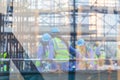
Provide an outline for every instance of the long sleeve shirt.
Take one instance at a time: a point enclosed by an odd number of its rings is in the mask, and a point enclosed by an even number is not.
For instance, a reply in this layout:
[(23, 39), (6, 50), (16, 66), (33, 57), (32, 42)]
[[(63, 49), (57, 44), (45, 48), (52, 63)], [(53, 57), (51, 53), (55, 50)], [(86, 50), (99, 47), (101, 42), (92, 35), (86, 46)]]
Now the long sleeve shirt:
[(46, 59), (45, 57), (47, 52), (48, 52), (48, 58), (47, 59), (52, 59), (53, 59), (54, 55), (54, 49), (52, 45), (50, 44), (52, 43), (48, 43), (48, 45), (42, 46), (44, 45), (40, 45), (38, 48), (37, 57), (42, 60), (42, 59)]

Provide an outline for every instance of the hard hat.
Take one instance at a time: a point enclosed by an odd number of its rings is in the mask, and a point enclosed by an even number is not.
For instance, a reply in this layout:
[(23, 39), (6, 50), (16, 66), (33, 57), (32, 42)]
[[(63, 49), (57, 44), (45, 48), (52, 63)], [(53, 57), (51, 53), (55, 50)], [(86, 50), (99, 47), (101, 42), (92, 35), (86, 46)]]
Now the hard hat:
[(51, 35), (50, 35), (47, 33), (46, 33), (42, 35), (42, 41), (49, 41), (51, 39)]
[(104, 51), (105, 49), (103, 47), (99, 50), (101, 51)]
[(51, 32), (54, 33), (59, 33), (60, 32), (59, 28), (55, 27), (51, 29)]
[(76, 44), (79, 46), (83, 46), (85, 43), (84, 39), (79, 39)]
[(95, 42), (95, 46), (99, 46), (100, 43), (99, 42)]

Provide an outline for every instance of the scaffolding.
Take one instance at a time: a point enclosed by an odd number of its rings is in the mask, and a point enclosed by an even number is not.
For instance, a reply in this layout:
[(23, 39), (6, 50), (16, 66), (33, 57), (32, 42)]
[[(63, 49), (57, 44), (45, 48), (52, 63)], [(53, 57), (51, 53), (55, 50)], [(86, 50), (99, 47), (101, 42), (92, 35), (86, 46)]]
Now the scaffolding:
[[(66, 41), (70, 42), (74, 42), (74, 48), (75, 46), (75, 42), (80, 38), (86, 39), (84, 40), (89, 43), (102, 42), (106, 52), (112, 54), (112, 56), (115, 56), (117, 45), (117, 43), (120, 43), (119, 41), (120, 33), (119, 35), (120, 17), (120, 8), (119, 10), (120, 5), (120, 1), (118, 0), (63, 0), (14, 0), (8, 0), (6, 9), (7, 13), (4, 14), (5, 19), (4, 22), (6, 25), (0, 29), (4, 29), (3, 32), (8, 34), (7, 51), (9, 53), (13, 55), (11, 56), (16, 56), (17, 53), (21, 53), (22, 57), (21, 58), (27, 58), (29, 57), (24, 57), (24, 54), (26, 54), (31, 58), (36, 58), (36, 54), (40, 39), (43, 33), (50, 33), (50, 29), (54, 27), (58, 27), (59, 28), (61, 32), (60, 34)], [(0, 33), (2, 37), (2, 33), (0, 31)], [(18, 58), (20, 57), (12, 57), (14, 58)], [(9, 45), (13, 46), (11, 47), (11, 49)], [(12, 53), (12, 49), (13, 47), (13, 51)], [(6, 11), (1, 11), (4, 12)], [(20, 50), (21, 52), (18, 51)]]
[[(45, 1), (39, 0), (40, 1), (32, 0), (29, 1), (27, 0), (22, 1), (14, 1), (13, 7), (14, 5), (13, 20), (13, 25), (12, 30), (14, 34), (18, 39), (21, 43), (22, 45), (26, 46), (25, 50), (30, 49), (27, 51), (32, 52), (30, 53), (35, 53), (36, 50), (40, 39), (42, 34), (47, 32), (49, 33), (51, 28), (54, 27), (59, 27), (61, 32), (61, 36), (65, 38), (65, 40), (70, 41), (72, 41), (71, 40), (75, 42), (77, 39), (82, 38), (89, 42), (93, 42), (102, 41), (106, 44), (109, 44), (110, 42), (114, 43), (117, 42), (117, 37), (119, 29), (118, 30), (119, 22), (119, 12), (120, 14), (119, 5), (120, 2), (116, 0), (114, 1), (101, 1), (97, 0), (93, 1), (89, 0), (90, 1), (79, 1), (79, 0), (75, 2), (75, 8), (72, 0), (67, 0), (63, 1), (57, 0), (49, 0)], [(74, 32), (73, 33), (75, 24), (77, 30)], [(33, 49), (31, 49), (31, 46), (37, 46)], [(113, 22), (111, 19), (111, 18), (115, 20)], [(78, 38), (74, 39), (76, 35), (78, 36), (76, 37)], [(76, 18), (74, 21), (74, 17)], [(33, 51), (28, 51), (30, 50), (32, 50)]]

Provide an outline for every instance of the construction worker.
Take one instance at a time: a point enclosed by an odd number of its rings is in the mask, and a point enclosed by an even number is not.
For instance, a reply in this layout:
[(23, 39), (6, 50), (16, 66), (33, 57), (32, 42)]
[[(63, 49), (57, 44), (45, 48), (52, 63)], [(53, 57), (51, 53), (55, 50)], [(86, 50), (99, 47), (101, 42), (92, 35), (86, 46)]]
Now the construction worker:
[(72, 42), (69, 46), (69, 53), (71, 54), (70, 58), (75, 60), (70, 60), (69, 63), (69, 71), (73, 71), (76, 70), (77, 71), (78, 70), (77, 65), (78, 61), (76, 61), (76, 57), (80, 55), (79, 54), (75, 48), (74, 49), (73, 44)]
[(103, 67), (105, 64), (106, 54), (104, 49), (102, 47), (101, 49), (99, 59), (99, 66)]
[[(8, 69), (8, 65), (9, 67), (8, 62), (4, 62), (4, 71), (7, 71)], [(8, 58), (8, 56), (7, 52), (5, 52), (4, 51), (3, 56), (4, 59)]]
[(87, 48), (87, 54), (89, 61), (88, 59), (88, 63), (89, 67), (87, 68), (92, 69), (96, 69), (96, 55), (92, 48), (92, 46), (88, 45)]
[[(0, 71), (3, 71), (3, 61), (0, 61)], [(3, 53), (0, 53), (0, 58), (3, 58)]]
[(99, 42), (97, 42), (93, 45), (93, 49), (96, 55), (99, 56), (100, 54), (100, 50), (101, 46)]
[(87, 58), (86, 54), (87, 55), (85, 43), (84, 39), (79, 39), (76, 43), (77, 55), (78, 55), (77, 58), (79, 60), (78, 63), (78, 68), (81, 69), (86, 69), (87, 68), (87, 64), (85, 60), (83, 60)]
[(105, 51), (103, 47), (101, 47), (101, 45), (97, 42), (96, 44), (95, 42), (94, 49), (95, 55), (95, 59), (99, 59), (95, 61), (95, 64), (98, 66), (96, 67), (102, 69), (102, 68), (105, 64), (106, 55)]
[(95, 43), (94, 44), (92, 43), (88, 43), (90, 44), (86, 45), (87, 52), (87, 56), (89, 60), (88, 61), (88, 65), (89, 67), (87, 68), (96, 70), (98, 65), (98, 61), (100, 54), (100, 46), (98, 42)]
[(52, 28), (51, 31), (52, 39), (50, 43), (52, 45), (50, 46), (54, 48), (52, 50), (54, 51), (52, 51), (54, 56), (54, 60), (55, 59), (57, 60), (53, 62), (56, 64), (54, 64), (54, 68), (59, 71), (63, 70), (61, 71), (67, 71), (69, 68), (69, 61), (68, 63), (70, 55), (69, 52), (68, 48), (65, 42), (61, 36), (59, 36), (60, 34), (59, 35), (60, 31), (59, 29), (55, 27), (56, 28)]
[[(7, 62), (3, 61), (0, 62), (0, 68), (1, 66), (0, 71), (7, 71), (8, 69), (7, 70), (8, 67)], [(6, 59), (8, 56), (7, 52), (4, 52), (0, 54), (0, 58), (2, 58)]]
[(100, 46), (99, 42), (95, 42), (93, 45), (94, 58), (95, 60), (94, 61), (94, 65), (97, 70), (99, 63), (98, 65), (99, 61), (100, 51)]
[[(38, 59), (38, 62), (37, 60), (35, 64), (37, 68), (39, 71), (48, 71), (50, 70), (48, 68), (50, 68), (50, 66), (48, 67), (48, 65), (50, 65), (49, 61), (49, 60), (53, 58), (54, 57), (50, 57), (53, 56), (49, 53), (51, 52), (52, 54), (51, 49), (52, 51), (52, 47), (49, 46), (49, 42), (51, 39), (51, 35), (47, 33), (46, 33), (42, 35), (42, 38), (39, 45), (37, 54), (37, 58), (41, 60), (40, 62)], [(46, 59), (46, 61), (42, 61), (45, 60)], [(48, 69), (49, 70), (47, 70), (47, 69)]]

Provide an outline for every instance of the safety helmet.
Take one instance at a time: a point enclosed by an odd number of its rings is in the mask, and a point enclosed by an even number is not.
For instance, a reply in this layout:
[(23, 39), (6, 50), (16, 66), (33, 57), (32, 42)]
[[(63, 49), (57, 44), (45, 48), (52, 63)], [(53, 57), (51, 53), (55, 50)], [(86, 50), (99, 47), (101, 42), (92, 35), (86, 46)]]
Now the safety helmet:
[(42, 35), (42, 41), (49, 41), (51, 39), (51, 35), (47, 33), (46, 33)]
[(76, 45), (80, 46), (83, 46), (85, 43), (84, 39), (79, 39), (76, 44)]
[(51, 32), (54, 33), (59, 33), (60, 32), (59, 28), (55, 27), (51, 29)]
[(105, 49), (103, 47), (99, 50), (101, 51), (105, 51)]
[(99, 42), (95, 42), (94, 46), (99, 46), (101, 44)]

